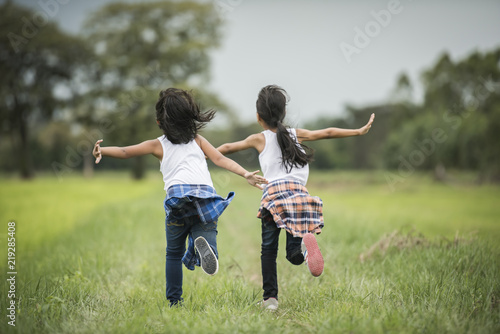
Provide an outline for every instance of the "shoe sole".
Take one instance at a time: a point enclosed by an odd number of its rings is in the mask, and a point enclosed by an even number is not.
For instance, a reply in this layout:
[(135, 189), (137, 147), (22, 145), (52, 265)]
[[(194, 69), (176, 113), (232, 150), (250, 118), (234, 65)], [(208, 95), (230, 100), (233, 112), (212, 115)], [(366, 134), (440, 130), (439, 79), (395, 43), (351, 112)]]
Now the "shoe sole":
[(201, 267), (206, 274), (211, 275), (215, 275), (218, 271), (218, 261), (212, 249), (206, 240), (202, 237), (198, 237), (194, 242), (196, 250), (197, 250), (200, 257)]
[(313, 234), (309, 233), (304, 236), (303, 239), (304, 244), (307, 250), (307, 264), (310, 271), (313, 276), (317, 277), (321, 275), (323, 271), (324, 267), (324, 261), (320, 250), (315, 237)]

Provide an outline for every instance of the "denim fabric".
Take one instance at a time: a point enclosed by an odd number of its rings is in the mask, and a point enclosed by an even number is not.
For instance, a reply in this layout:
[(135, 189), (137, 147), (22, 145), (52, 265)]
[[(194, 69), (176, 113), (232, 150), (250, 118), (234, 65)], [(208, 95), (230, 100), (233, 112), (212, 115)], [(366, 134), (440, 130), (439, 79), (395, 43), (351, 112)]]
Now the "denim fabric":
[[(182, 262), (189, 270), (194, 270), (195, 265), (200, 265), (200, 260), (194, 249), (194, 240), (200, 236), (204, 236), (218, 258), (216, 241), (217, 229), (217, 220), (233, 198), (235, 192), (230, 192), (226, 198), (217, 195), (215, 189), (207, 185), (176, 184), (168, 188), (164, 205), (166, 216), (166, 237), (167, 241), (166, 256), (166, 296), (172, 306), (182, 301)], [(186, 252), (186, 239), (188, 239), (188, 248)]]
[[(202, 223), (215, 222), (232, 200), (234, 196), (234, 192), (230, 192), (226, 198), (219, 197), (213, 187), (207, 185), (175, 184), (168, 188), (166, 198), (164, 204), (165, 211), (169, 221), (174, 221), (181, 220), (187, 217), (197, 216)], [(188, 248), (182, 260), (187, 269), (194, 270), (196, 266), (200, 266), (200, 261), (195, 252), (193, 235), (189, 232), (188, 239)]]
[(204, 237), (212, 248), (216, 256), (218, 257), (216, 237), (217, 235), (217, 222), (206, 223), (206, 224), (201, 223), (199, 217), (194, 216), (188, 217), (181, 220), (173, 221), (166, 220), (166, 238), (167, 242), (166, 253), (166, 267), (165, 271), (166, 277), (166, 297), (170, 302), (171, 305), (175, 305), (182, 301), (182, 285), (183, 281), (182, 264), (182, 259), (186, 250), (186, 238), (191, 235), (193, 240), (201, 236)]
[(187, 269), (193, 271), (195, 268), (195, 266), (199, 266), (201, 265), (199, 256), (196, 254), (194, 246), (194, 240), (191, 232), (188, 235), (188, 246), (186, 251), (182, 259), (182, 263), (184, 264)]
[[(281, 229), (277, 227), (273, 220), (266, 219), (262, 219), (262, 233), (261, 256), (261, 266), (263, 282), (263, 299), (265, 300), (272, 297), (274, 298), (278, 298), (278, 286), (276, 261), (278, 252), (279, 236)], [(304, 262), (304, 258), (301, 249), (302, 238), (298, 237), (293, 237), (290, 233), (286, 233), (286, 257), (288, 261), (295, 265), (299, 265)]]

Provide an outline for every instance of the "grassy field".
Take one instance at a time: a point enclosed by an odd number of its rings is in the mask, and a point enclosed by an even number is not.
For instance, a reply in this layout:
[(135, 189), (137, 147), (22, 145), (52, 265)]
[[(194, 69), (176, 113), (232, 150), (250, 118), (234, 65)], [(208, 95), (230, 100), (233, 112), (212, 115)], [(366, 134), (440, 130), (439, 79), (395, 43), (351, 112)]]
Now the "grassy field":
[[(140, 183), (130, 180), (127, 174), (98, 173), (92, 180), (67, 177), (61, 182), (51, 177), (40, 177), (30, 182), (0, 178), (0, 268), (2, 275), (0, 306), (0, 333), (411, 333), (499, 333), (500, 327), (500, 187), (475, 185), (465, 177), (446, 184), (436, 184), (423, 175), (414, 175), (392, 190), (387, 184), (383, 173), (349, 173), (317, 173), (311, 176), (308, 189), (324, 201), (325, 227), (318, 240), (325, 259), (325, 272), (318, 278), (312, 277), (305, 266), (293, 266), (285, 260), (283, 232), (278, 263), (280, 306), (277, 312), (266, 312), (255, 306), (261, 297), (260, 254), (260, 223), (255, 217), (260, 197), (259, 191), (246, 185), (244, 180), (225, 173), (212, 174), (216, 188), (222, 196), (232, 189), (237, 195), (219, 222), (220, 271), (215, 277), (206, 276), (199, 268), (193, 272), (184, 270), (184, 307), (170, 309), (165, 299), (164, 263), (165, 259), (164, 213), (162, 205), (164, 194), (161, 176), (156, 172)], [(15, 327), (8, 325), (9, 289), (7, 259), (8, 224), (15, 220), (16, 235)]]

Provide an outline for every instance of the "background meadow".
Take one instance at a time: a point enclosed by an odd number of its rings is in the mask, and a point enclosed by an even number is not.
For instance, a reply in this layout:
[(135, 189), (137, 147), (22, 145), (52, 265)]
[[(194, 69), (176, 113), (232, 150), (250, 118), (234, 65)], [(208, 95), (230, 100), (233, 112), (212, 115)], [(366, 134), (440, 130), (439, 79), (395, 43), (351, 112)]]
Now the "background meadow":
[[(193, 272), (184, 269), (184, 307), (170, 309), (165, 299), (164, 261), (165, 257), (164, 215), (162, 204), (164, 193), (159, 173), (151, 173), (141, 182), (133, 181), (124, 173), (98, 172), (94, 178), (67, 177), (61, 182), (51, 176), (39, 177), (31, 182), (1, 178), (1, 256), (6, 259), (7, 222), (16, 221), (16, 297), (19, 305), (15, 327), (9, 326), (3, 315), (0, 330), (4, 333), (249, 333), (267, 332), (288, 333), (371, 333), (404, 332), (495, 333), (500, 329), (500, 258), (498, 217), (500, 188), (488, 185), (476, 186), (466, 174), (456, 174), (453, 182), (436, 184), (427, 175), (415, 174), (392, 191), (388, 186), (383, 172), (365, 172), (315, 173), (310, 176), (309, 191), (324, 200), (325, 227), (318, 240), (325, 259), (325, 272), (318, 278), (312, 277), (305, 266), (293, 266), (285, 260), (283, 232), (278, 262), (280, 306), (277, 312), (264, 312), (256, 304), (261, 298), (260, 253), (260, 223), (255, 217), (260, 197), (260, 191), (246, 185), (244, 180), (225, 172), (215, 172), (213, 178), (218, 192), (223, 195), (234, 189), (237, 195), (219, 222), (220, 272), (212, 278), (198, 269)], [(0, 307), (4, 315), (9, 300), (4, 292), (9, 289), (4, 279)], [(0, 271), (6, 273), (6, 261), (1, 261)]]

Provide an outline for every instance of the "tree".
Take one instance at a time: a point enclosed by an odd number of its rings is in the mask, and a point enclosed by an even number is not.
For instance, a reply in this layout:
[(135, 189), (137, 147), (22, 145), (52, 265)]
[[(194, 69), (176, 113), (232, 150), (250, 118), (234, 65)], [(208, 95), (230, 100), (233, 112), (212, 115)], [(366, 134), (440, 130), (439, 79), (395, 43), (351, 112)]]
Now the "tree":
[(500, 48), (489, 52), (481, 53), (476, 51), (464, 59), (453, 62), (447, 54), (442, 55), (436, 64), (423, 74), (425, 88), (424, 113), (434, 115), (437, 119), (436, 123), (445, 129), (448, 139), (440, 152), (443, 160), (449, 165), (465, 169), (479, 169), (481, 180), (500, 180), (500, 159), (498, 155), (500, 151), (500, 145), (497, 137), (500, 130)]
[(413, 99), (413, 87), (410, 79), (406, 73), (401, 73), (398, 77), (396, 82), (396, 86), (390, 94), (390, 99), (391, 103), (396, 104), (396, 103), (401, 104), (407, 104), (412, 103)]
[[(454, 62), (446, 53), (440, 56), (436, 63), (422, 74), (424, 93), (424, 100), (422, 104), (410, 108), (399, 117), (384, 146), (384, 154), (387, 167), (395, 168), (402, 164), (407, 165), (406, 169), (435, 169), (442, 179), (444, 168), (479, 170), (479, 180), (500, 180), (500, 143), (497, 138), (500, 128), (500, 49), (484, 53), (475, 52), (464, 59)], [(404, 80), (399, 82), (404, 85)]]
[[(84, 33), (87, 40), (91, 43), (98, 58), (97, 69), (99, 82), (89, 93), (93, 101), (101, 101), (101, 107), (92, 110), (101, 110), (102, 114), (94, 114), (88, 124), (95, 122), (105, 114), (113, 123), (113, 130), (106, 135), (117, 143), (130, 144), (147, 139), (158, 130), (154, 120), (155, 114), (154, 106), (160, 90), (170, 86), (186, 88), (207, 83), (209, 70), (209, 51), (218, 45), (220, 37), (220, 20), (211, 4), (194, 2), (163, 1), (148, 3), (114, 3), (106, 6), (89, 18), (85, 26)], [(135, 158), (133, 173), (134, 178), (141, 178), (144, 172), (143, 158)], [(223, 107), (215, 95), (200, 88), (196, 90), (205, 100)]]
[(33, 176), (33, 167), (31, 159), (29, 146), (30, 138), (30, 128), (35, 124), (47, 122), (58, 108), (63, 106), (71, 96), (58, 93), (58, 89), (71, 81), (74, 73), (83, 66), (88, 52), (83, 42), (79, 39), (61, 32), (57, 25), (48, 21), (47, 17), (22, 7), (6, 2), (0, 6), (0, 127), (4, 133), (9, 134), (18, 160), (18, 168), (22, 178), (29, 178)]

